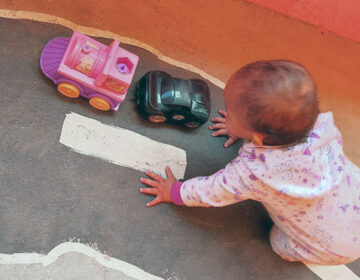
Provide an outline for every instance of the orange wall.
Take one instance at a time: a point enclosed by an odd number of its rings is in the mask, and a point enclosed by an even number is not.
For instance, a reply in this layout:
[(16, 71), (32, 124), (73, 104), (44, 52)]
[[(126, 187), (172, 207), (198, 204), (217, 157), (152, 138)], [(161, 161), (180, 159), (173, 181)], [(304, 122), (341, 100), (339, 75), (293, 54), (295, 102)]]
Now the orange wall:
[(300, 62), (310, 70), (318, 84), (322, 111), (333, 110), (336, 122), (344, 136), (345, 150), (353, 160), (360, 164), (360, 150), (357, 146), (360, 142), (360, 43), (329, 33), (323, 34), (320, 29), (312, 25), (278, 14), (241, 0), (212, 1), (206, 0), (187, 1), (181, 0), (125, 0), (119, 1), (103, 0), (100, 5), (98, 0), (88, 0), (85, 7), (83, 1), (27, 0), (0, 0), (0, 9), (25, 10), (46, 13), (62, 17), (78, 24), (95, 27), (104, 30), (109, 30), (115, 33), (142, 41), (156, 48), (169, 57), (192, 64), (225, 82), (232, 72), (244, 64), (255, 60), (284, 58)]
[(360, 1), (356, 0), (298, 0), (294, 1), (284, 0), (245, 0), (261, 6), (284, 14), (317, 26), (324, 30), (330, 31), (334, 33), (360, 42)]

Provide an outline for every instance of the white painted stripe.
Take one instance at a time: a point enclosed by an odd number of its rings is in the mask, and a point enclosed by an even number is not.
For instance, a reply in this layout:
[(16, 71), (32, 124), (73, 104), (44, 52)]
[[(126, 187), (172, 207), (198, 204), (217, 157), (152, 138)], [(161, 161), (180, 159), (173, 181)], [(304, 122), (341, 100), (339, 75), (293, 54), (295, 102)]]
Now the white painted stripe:
[(166, 144), (155, 141), (132, 131), (121, 128), (103, 124), (96, 120), (79, 115), (75, 113), (71, 113), (66, 115), (65, 121), (64, 121), (60, 138), (61, 143), (82, 154), (97, 157), (115, 164), (132, 168), (142, 171), (149, 170), (164, 176), (164, 171), (167, 164), (171, 168), (176, 178), (179, 179), (184, 178), (186, 166), (186, 152), (179, 148)]
[(198, 74), (204, 78), (208, 80), (217, 86), (223, 89), (225, 88), (225, 83), (222, 81), (193, 65), (168, 57), (163, 54), (158, 50), (151, 46), (141, 41), (127, 37), (118, 35), (118, 34), (112, 32), (90, 27), (79, 25), (68, 20), (60, 17), (43, 13), (34, 12), (28, 11), (17, 11), (4, 9), (0, 9), (0, 17), (16, 19), (25, 19), (62, 25), (70, 29), (75, 30), (87, 35), (108, 38), (112, 39), (116, 39), (123, 43), (134, 45), (140, 47), (149, 51), (155, 55), (161, 60), (174, 66), (179, 67)]
[(56, 261), (59, 257), (65, 254), (73, 252), (83, 254), (93, 259), (105, 267), (116, 270), (136, 279), (143, 280), (161, 280), (162, 278), (152, 275), (146, 272), (135, 266), (115, 258), (110, 257), (101, 253), (92, 248), (80, 243), (70, 242), (66, 242), (57, 246), (53, 249), (46, 255), (34, 253), (27, 253), (5, 254), (0, 254), (0, 264), (41, 264), (45, 267), (50, 265)]
[(346, 266), (344, 265), (330, 266), (326, 265), (306, 264), (307, 267), (322, 279), (325, 280), (359, 280), (360, 278), (354, 273)]

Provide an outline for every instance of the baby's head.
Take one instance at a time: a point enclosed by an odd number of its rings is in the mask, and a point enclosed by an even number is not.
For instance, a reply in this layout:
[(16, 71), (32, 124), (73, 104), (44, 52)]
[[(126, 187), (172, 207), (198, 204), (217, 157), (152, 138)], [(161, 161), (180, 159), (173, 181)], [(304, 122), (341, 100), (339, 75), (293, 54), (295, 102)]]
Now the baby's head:
[(296, 143), (305, 139), (312, 128), (316, 120), (319, 113), (319, 107), (315, 82), (305, 68), (298, 64), (287, 60), (274, 60), (270, 61), (259, 61), (246, 65), (233, 74), (227, 84), (225, 90), (225, 101), (227, 114), (227, 124), (230, 131), (237, 136), (243, 138), (265, 145), (287, 145)]

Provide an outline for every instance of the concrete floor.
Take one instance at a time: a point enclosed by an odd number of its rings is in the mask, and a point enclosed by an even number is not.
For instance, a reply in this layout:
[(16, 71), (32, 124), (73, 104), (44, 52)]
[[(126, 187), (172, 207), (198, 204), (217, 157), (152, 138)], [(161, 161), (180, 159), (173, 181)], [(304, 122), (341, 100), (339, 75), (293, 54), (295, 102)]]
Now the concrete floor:
[[(149, 70), (160, 69), (180, 77), (189, 78), (197, 75), (161, 62), (153, 54), (133, 46), (122, 46), (140, 56), (140, 62), (126, 100), (117, 113), (96, 111), (90, 107), (85, 99), (70, 100), (58, 94), (55, 87), (42, 73), (39, 66), (39, 57), (45, 44), (54, 37), (71, 37), (72, 31), (59, 26), (20, 20), (0, 19), (0, 84), (1, 88), (0, 121), (0, 252), (7, 254), (25, 252), (46, 253), (59, 244), (73, 238), (79, 239), (83, 243), (97, 244), (100, 251), (137, 266), (152, 274), (169, 279), (175, 274), (180, 279), (198, 280), (241, 279), (311, 280), (320, 279), (302, 264), (285, 262), (272, 252), (268, 239), (271, 221), (260, 204), (250, 201), (224, 208), (212, 209), (179, 207), (174, 205), (164, 204), (149, 209), (144, 206), (151, 199), (139, 193), (141, 172), (75, 153), (58, 142), (65, 114), (72, 112), (131, 130), (153, 139), (184, 149), (187, 153), (188, 164), (185, 177), (208, 175), (221, 168), (235, 156), (239, 146), (223, 149), (224, 138), (211, 138), (207, 125), (192, 131), (165, 124), (155, 125), (142, 119), (136, 111), (134, 100), (134, 86), (140, 77)], [(216, 115), (216, 110), (223, 107), (222, 91), (211, 84), (212, 115)], [(360, 276), (360, 260), (348, 266)], [(110, 40), (98, 39), (109, 45)]]

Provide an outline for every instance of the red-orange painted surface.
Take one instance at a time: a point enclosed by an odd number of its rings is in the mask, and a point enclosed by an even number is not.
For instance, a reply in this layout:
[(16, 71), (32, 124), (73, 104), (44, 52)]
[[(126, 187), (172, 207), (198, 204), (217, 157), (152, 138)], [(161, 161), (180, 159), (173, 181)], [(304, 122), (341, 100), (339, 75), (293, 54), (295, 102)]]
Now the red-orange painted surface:
[[(243, 65), (256, 60), (285, 58), (296, 61), (306, 66), (317, 81), (322, 111), (330, 110), (334, 112), (336, 123), (343, 134), (346, 153), (355, 161), (360, 164), (360, 151), (358, 147), (360, 142), (360, 43), (329, 33), (323, 33), (318, 27), (270, 11), (248, 2), (240, 0), (209, 1), (205, 0), (190, 1), (176, 0), (171, 1), (161, 0), (125, 0), (119, 1), (103, 0), (100, 5), (98, 0), (88, 0), (85, 6), (83, 1), (25, 0), (0, 0), (0, 9), (25, 10), (45, 13), (62, 17), (78, 24), (111, 31), (115, 33), (142, 41), (156, 48), (169, 57), (192, 64), (225, 82), (235, 70)], [(303, 2), (291, 0), (287, 2)], [(330, 4), (336, 0), (328, 0)]]
[(325, 31), (333, 32), (337, 34), (360, 42), (360, 1), (356, 0), (291, 0), (293, 1), (285, 0), (245, 0), (247, 1), (284, 14), (291, 17), (298, 19), (317, 26)]

